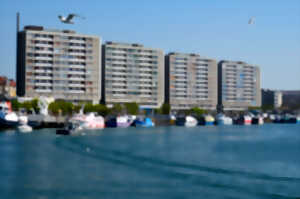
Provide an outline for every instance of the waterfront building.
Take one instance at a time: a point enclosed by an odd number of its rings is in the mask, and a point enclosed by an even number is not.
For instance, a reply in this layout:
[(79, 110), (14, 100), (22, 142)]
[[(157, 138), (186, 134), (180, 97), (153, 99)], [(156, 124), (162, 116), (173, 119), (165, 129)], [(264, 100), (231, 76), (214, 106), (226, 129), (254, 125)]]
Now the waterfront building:
[(217, 64), (216, 60), (203, 57), (198, 54), (170, 53), (165, 57), (166, 63), (165, 65), (166, 69), (165, 98), (167, 103), (171, 105), (171, 111), (185, 110), (197, 107), (208, 110), (215, 110), (217, 103), (217, 87), (218, 89), (217, 80)]
[(218, 65), (218, 102), (219, 110), (245, 110), (249, 107), (260, 107), (261, 105), (260, 75), (260, 71), (259, 67), (248, 64), (244, 62), (226, 61), (220, 61)]
[(11, 98), (17, 97), (16, 96), (16, 82), (12, 79), (8, 79), (8, 78), (4, 76), (0, 76), (0, 95), (4, 97)]
[(55, 30), (45, 29), (41, 26), (25, 26), (23, 31), (19, 31), (17, 35), (17, 73), (16, 77), (17, 83), (17, 96), (34, 98), (39, 96), (52, 97), (56, 99), (62, 99), (73, 102), (86, 101), (98, 103), (101, 97), (101, 55), (100, 40), (98, 36), (79, 34), (74, 31), (68, 30)]
[(283, 96), (281, 91), (277, 91), (266, 89), (262, 89), (262, 106), (271, 106), (275, 108), (280, 108), (282, 105), (282, 98)]
[(164, 52), (158, 49), (147, 48), (139, 44), (133, 44), (113, 42), (106, 42), (102, 49), (102, 70), (106, 72), (102, 76), (102, 96), (104, 96), (101, 100), (109, 106), (109, 107), (116, 103), (137, 102), (142, 109), (153, 109), (158, 108), (163, 104), (164, 98)]

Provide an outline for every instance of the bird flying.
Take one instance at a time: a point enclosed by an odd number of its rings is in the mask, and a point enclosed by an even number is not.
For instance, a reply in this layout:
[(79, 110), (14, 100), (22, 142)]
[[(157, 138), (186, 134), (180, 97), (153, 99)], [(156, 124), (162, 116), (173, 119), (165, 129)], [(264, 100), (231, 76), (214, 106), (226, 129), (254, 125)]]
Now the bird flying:
[(255, 23), (255, 18), (253, 17), (251, 17), (248, 22), (249, 25), (251, 25)]
[(78, 17), (84, 19), (84, 17), (82, 17), (76, 14), (70, 14), (66, 17), (59, 15), (58, 17), (62, 23), (70, 24), (74, 24), (74, 22), (72, 21), (74, 17)]

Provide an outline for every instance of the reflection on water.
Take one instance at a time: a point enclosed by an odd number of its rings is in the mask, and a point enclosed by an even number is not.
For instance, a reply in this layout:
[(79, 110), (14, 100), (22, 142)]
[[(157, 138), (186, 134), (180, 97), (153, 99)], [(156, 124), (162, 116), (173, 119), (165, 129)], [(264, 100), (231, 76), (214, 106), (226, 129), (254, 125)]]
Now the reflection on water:
[(55, 136), (55, 130), (47, 129), (36, 131), (31, 134), (0, 133), (0, 172), (1, 176), (0, 187), (0, 198), (127, 198), (268, 198), (295, 198), (300, 197), (300, 125), (275, 125), (271, 124), (260, 126), (216, 126), (188, 128), (178, 127), (107, 129), (100, 131), (85, 132), (85, 136)]

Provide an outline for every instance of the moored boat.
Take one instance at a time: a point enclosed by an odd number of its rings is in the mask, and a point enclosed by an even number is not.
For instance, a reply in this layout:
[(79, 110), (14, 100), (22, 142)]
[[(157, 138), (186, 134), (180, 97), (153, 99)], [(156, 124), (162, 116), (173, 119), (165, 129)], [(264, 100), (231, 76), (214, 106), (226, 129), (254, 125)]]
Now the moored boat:
[(64, 135), (73, 134), (80, 131), (85, 130), (92, 130), (103, 129), (105, 126), (104, 118), (101, 116), (96, 116), (95, 113), (90, 113), (86, 115), (82, 114), (78, 114), (72, 117), (65, 126), (65, 128), (63, 129), (58, 129), (56, 132), (56, 134), (62, 134)]
[(117, 127), (121, 127), (126, 128), (124, 127), (129, 127), (133, 121), (126, 115), (125, 116), (121, 116), (109, 118), (105, 123), (106, 127), (110, 127), (114, 128)]
[(17, 126), (19, 123), (19, 119), (16, 113), (12, 111), (11, 104), (10, 102), (3, 102), (1, 103), (0, 104), (0, 127), (7, 128), (12, 128), (17, 127)]
[(205, 125), (214, 125), (215, 120), (214, 117), (210, 115), (206, 115), (205, 118)]
[(251, 116), (245, 115), (241, 115), (241, 116), (233, 118), (233, 120), (234, 124), (241, 125), (251, 125), (252, 121), (252, 120)]
[(217, 125), (232, 125), (233, 121), (232, 118), (229, 117), (223, 114), (218, 114), (216, 117), (216, 121)]
[(139, 118), (135, 119), (133, 123), (132, 122), (132, 126), (139, 127), (151, 127), (155, 126), (154, 122), (150, 119), (152, 118), (147, 117), (143, 119), (141, 118)]
[(255, 124), (261, 125), (264, 124), (264, 120), (262, 116), (258, 115), (253, 117), (252, 118), (252, 122), (250, 123)]
[(186, 116), (185, 119), (185, 124), (183, 124), (187, 127), (193, 127), (197, 126), (198, 122), (197, 119), (192, 116)]

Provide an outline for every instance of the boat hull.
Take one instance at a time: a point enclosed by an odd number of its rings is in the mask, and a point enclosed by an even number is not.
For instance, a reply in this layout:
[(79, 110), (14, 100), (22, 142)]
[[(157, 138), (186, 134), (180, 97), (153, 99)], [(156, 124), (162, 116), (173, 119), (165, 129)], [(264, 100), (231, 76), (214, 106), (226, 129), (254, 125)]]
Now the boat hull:
[(1, 118), (0, 119), (0, 127), (7, 128), (14, 128), (18, 126), (19, 124), (19, 122), (17, 121), (13, 121), (5, 120)]

